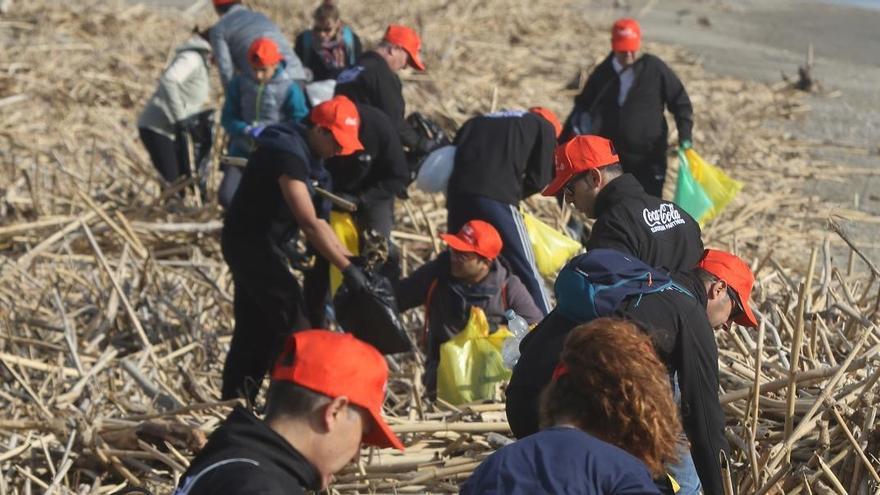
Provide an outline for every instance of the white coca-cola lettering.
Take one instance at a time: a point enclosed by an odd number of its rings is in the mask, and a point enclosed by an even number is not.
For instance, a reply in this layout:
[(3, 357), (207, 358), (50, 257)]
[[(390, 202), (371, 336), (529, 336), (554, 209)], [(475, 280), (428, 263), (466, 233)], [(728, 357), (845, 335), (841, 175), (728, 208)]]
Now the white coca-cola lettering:
[(646, 208), (643, 211), (643, 218), (646, 224), (649, 226), (652, 233), (660, 232), (685, 223), (678, 209), (673, 204), (665, 203), (658, 208), (653, 210)]

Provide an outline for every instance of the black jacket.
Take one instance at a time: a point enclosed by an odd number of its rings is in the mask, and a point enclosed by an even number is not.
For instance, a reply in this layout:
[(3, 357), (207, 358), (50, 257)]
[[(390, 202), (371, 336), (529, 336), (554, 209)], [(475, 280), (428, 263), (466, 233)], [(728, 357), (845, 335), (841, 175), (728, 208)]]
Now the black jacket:
[(364, 54), (355, 66), (345, 70), (338, 76), (335, 94), (346, 96), (354, 102), (371, 105), (381, 110), (388, 116), (398, 133), (401, 143), (411, 149), (417, 149), (420, 144), (420, 137), (413, 128), (409, 126), (405, 120), (405, 102), (402, 91), (402, 84), (398, 75), (393, 72), (385, 60), (375, 52), (371, 51)]
[(331, 158), (325, 161), (325, 166), (331, 175), (334, 191), (356, 196), (363, 205), (371, 205), (381, 201), (390, 200), (405, 190), (409, 180), (409, 170), (405, 155), (396, 132), (389, 119), (380, 109), (364, 104), (355, 104), (361, 119), (359, 138), (365, 149), (352, 155)]
[(600, 191), (596, 199), (595, 212), (597, 218), (586, 246), (587, 250), (598, 248), (614, 249), (635, 256), (651, 266), (673, 272), (690, 269), (698, 263), (703, 253), (700, 225), (685, 211), (673, 203), (648, 194), (631, 174), (623, 174), (613, 180)]
[(523, 199), (542, 190), (553, 177), (553, 154), (557, 143), (553, 126), (543, 118), (530, 112), (508, 111), (471, 118), (461, 127), (455, 138), (456, 151), (454, 167), (449, 180), (447, 191), (449, 195), (467, 195), (480, 196), (516, 206)]
[(596, 67), (589, 77), (582, 93), (575, 98), (575, 107), (591, 114), (593, 125), (592, 134), (602, 135), (612, 141), (625, 160), (628, 154), (643, 155), (663, 154), (667, 146), (668, 129), (664, 115), (664, 105), (674, 115), (680, 141), (692, 138), (693, 108), (684, 86), (672, 70), (658, 57), (648, 54), (643, 55), (627, 70), (634, 70), (635, 76), (633, 84), (622, 107), (618, 105), (620, 80), (612, 64), (613, 53)]
[[(706, 316), (706, 291), (699, 279), (690, 272), (682, 272), (676, 276), (680, 285), (688, 290), (688, 294), (674, 289), (630, 299), (619, 308), (615, 315), (640, 323), (649, 335), (656, 352), (667, 367), (671, 376), (676, 375), (681, 395), (681, 410), (683, 426), (691, 444), (691, 453), (705, 493), (710, 494), (723, 493), (718, 452), (729, 449), (724, 434), (725, 417), (719, 401), (718, 354), (713, 331)], [(538, 431), (538, 407), (536, 398), (550, 380), (568, 333), (579, 324), (554, 311), (523, 339), (520, 348), (522, 354), (514, 370), (507, 393), (507, 416), (514, 434), (520, 438)]]
[(288, 442), (253, 414), (238, 406), (211, 436), (206, 446), (196, 457), (182, 477), (175, 495), (210, 495), (223, 493), (228, 495), (275, 494), (279, 495), (304, 494), (306, 490), (319, 490), (321, 483), (321, 478), (317, 470)]

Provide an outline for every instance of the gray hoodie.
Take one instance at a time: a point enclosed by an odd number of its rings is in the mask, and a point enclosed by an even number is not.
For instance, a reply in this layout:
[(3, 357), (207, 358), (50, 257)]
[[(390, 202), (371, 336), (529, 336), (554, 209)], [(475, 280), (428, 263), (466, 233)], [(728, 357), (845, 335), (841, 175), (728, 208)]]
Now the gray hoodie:
[(139, 128), (146, 128), (173, 139), (174, 135), (174, 124), (203, 110), (210, 99), (210, 87), (209, 64), (211, 48), (209, 43), (196, 34), (176, 48), (175, 56), (163, 72), (156, 90), (148, 101), (146, 106), (140, 115), (137, 124)]
[(302, 81), (308, 79), (303, 66), (295, 54), (288, 40), (274, 23), (262, 13), (252, 11), (241, 5), (233, 5), (210, 30), (210, 38), (221, 79), (222, 84), (225, 91), (236, 72), (252, 76), (252, 71), (247, 59), (247, 54), (251, 44), (260, 37), (267, 37), (275, 41), (287, 65), (288, 72), (294, 80)]

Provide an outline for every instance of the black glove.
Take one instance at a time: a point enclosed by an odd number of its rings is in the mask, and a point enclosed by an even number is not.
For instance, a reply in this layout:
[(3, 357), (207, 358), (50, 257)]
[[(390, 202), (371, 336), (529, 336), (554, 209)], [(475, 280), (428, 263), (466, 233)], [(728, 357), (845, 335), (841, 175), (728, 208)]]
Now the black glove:
[(350, 263), (342, 272), (343, 277), (343, 281), (347, 288), (352, 291), (366, 291), (369, 287), (369, 281), (366, 275), (362, 269), (354, 263)]

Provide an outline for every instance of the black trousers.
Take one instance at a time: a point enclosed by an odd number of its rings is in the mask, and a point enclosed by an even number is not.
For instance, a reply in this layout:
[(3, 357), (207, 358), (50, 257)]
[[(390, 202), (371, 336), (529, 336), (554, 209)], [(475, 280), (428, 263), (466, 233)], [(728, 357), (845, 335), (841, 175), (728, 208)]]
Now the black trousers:
[(282, 348), (285, 339), (293, 332), (307, 328), (303, 296), (297, 281), (290, 272), (281, 254), (268, 239), (262, 240), (242, 239), (224, 231), (222, 241), (223, 255), (232, 273), (234, 288), (234, 312), (235, 322), (232, 340), (223, 371), (222, 399), (245, 397), (253, 402), (267, 371), (270, 371)]
[(142, 141), (150, 156), (153, 165), (165, 181), (169, 183), (173, 182), (182, 176), (190, 176), (190, 172), (188, 162), (187, 151), (174, 140), (147, 128), (139, 128), (139, 134)]

